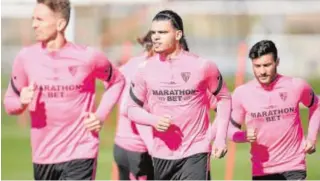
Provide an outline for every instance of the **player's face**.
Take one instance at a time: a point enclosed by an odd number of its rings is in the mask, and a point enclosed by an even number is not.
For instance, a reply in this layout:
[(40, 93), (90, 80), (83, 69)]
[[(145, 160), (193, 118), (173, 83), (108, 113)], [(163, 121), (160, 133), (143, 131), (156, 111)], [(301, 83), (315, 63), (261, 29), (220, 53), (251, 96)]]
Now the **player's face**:
[(268, 84), (272, 82), (275, 77), (277, 73), (277, 68), (279, 61), (275, 61), (272, 55), (273, 54), (267, 54), (252, 60), (252, 62), (254, 74), (256, 78), (260, 83), (264, 84)]
[(176, 45), (179, 41), (178, 36), (177, 38), (178, 32), (180, 30), (177, 30), (174, 28), (169, 20), (161, 20), (157, 21), (153, 21), (152, 23), (151, 30), (151, 37), (153, 44), (153, 50), (157, 53), (170, 52), (175, 50), (176, 46)]
[(32, 20), (32, 28), (34, 29), (35, 35), (37, 41), (48, 41), (55, 38), (58, 32), (57, 28), (58, 20), (58, 19), (55, 13), (49, 9), (50, 8), (45, 5), (40, 3), (38, 4), (37, 4), (34, 10)]

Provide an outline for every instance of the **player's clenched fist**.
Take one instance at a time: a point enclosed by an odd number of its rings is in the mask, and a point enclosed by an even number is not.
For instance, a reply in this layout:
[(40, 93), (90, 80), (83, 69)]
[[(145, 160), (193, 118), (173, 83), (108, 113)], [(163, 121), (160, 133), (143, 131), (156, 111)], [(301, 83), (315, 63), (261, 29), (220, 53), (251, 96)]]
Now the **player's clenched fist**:
[(157, 131), (164, 132), (170, 127), (171, 123), (171, 118), (169, 116), (165, 116), (161, 118), (160, 118), (156, 125), (155, 124), (155, 128)]
[(212, 157), (215, 159), (220, 159), (224, 157), (226, 155), (227, 151), (227, 147), (225, 146), (220, 148), (215, 146), (213, 146), (212, 151)]
[(246, 132), (246, 137), (249, 143), (250, 141), (251, 143), (256, 141), (257, 137), (257, 134), (256, 129), (252, 128), (248, 128)]
[(27, 105), (33, 100), (35, 93), (35, 85), (36, 84), (32, 83), (27, 87), (22, 88), (21, 92), (20, 93), (20, 101), (23, 105)]
[(84, 124), (86, 128), (90, 131), (92, 131), (99, 132), (101, 129), (103, 125), (103, 121), (99, 120), (94, 113), (88, 112), (84, 114)]
[(306, 140), (305, 145), (305, 153), (312, 154), (316, 152), (316, 148), (315, 143), (312, 142), (308, 140)]

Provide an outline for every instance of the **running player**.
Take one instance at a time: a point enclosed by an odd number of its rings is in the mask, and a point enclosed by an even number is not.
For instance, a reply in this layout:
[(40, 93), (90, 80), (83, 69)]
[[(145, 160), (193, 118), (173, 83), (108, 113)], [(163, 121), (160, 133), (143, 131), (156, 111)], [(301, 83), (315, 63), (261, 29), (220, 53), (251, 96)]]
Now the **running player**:
[[(98, 155), (99, 143), (99, 136), (98, 132), (101, 128), (104, 120), (119, 98), (125, 83), (123, 75), (114, 67), (102, 53), (89, 47), (77, 45), (66, 40), (64, 33), (68, 23), (70, 14), (70, 0), (37, 0), (32, 19), (32, 24), (38, 43), (24, 48), (17, 55), (13, 64), (11, 80), (4, 98), (4, 105), (7, 113), (11, 115), (18, 115), (28, 108), (31, 118), (31, 136), (32, 158), (34, 165), (34, 180), (89, 180), (95, 178), (96, 159)], [(99, 106), (96, 110), (94, 106), (95, 92), (95, 79), (100, 79), (108, 90), (103, 95)]]
[[(269, 40), (263, 40), (256, 43), (251, 49), (249, 53), (249, 57), (252, 61), (253, 70), (255, 79), (235, 89), (232, 99), (232, 123), (229, 130), (230, 137), (237, 142), (251, 142), (252, 170), (253, 180), (302, 180), (306, 178), (306, 164), (305, 159), (306, 153), (310, 154), (315, 152), (315, 148), (317, 135), (317, 129), (320, 123), (320, 113), (319, 100), (310, 86), (303, 79), (290, 77), (278, 74), (277, 69), (279, 62), (278, 52), (274, 43)], [(304, 138), (302, 125), (300, 117), (299, 102), (308, 107), (310, 115), (309, 119), (308, 136)], [(247, 131), (241, 131), (240, 128), (243, 123), (247, 126)]]
[(119, 111), (115, 141), (114, 150), (114, 158), (116, 163), (118, 167), (119, 175), (119, 180), (154, 180), (153, 171), (153, 166), (151, 157), (148, 152), (148, 150), (151, 151), (152, 141), (152, 129), (148, 126), (140, 125), (136, 124), (128, 119), (125, 115), (126, 106), (124, 99), (127, 99), (128, 97), (131, 79), (134, 75), (138, 68), (138, 65), (149, 59), (153, 54), (152, 49), (151, 34), (149, 31), (143, 38), (139, 38), (138, 41), (145, 49), (145, 51), (142, 55), (132, 58), (127, 63), (120, 67), (120, 71), (122, 72), (126, 79), (126, 86), (121, 97)]
[[(154, 139), (152, 151), (155, 175), (156, 180), (186, 179), (203, 180), (209, 179), (208, 175), (210, 160), (209, 154), (210, 150), (211, 140), (210, 136), (212, 130), (208, 115), (208, 107), (209, 99), (207, 91), (210, 91), (217, 99), (218, 108), (217, 127), (217, 135), (214, 143), (213, 156), (217, 158), (223, 157), (226, 152), (226, 141), (227, 129), (231, 112), (231, 104), (230, 95), (225, 85), (221, 75), (217, 67), (213, 62), (190, 53), (184, 36), (183, 23), (179, 15), (169, 9), (158, 13), (153, 19), (151, 28), (153, 45), (153, 49), (157, 54), (141, 65), (136, 75), (131, 84), (130, 95), (127, 112), (129, 119), (141, 124), (149, 125), (154, 127)], [(142, 108), (147, 104), (148, 110)]]

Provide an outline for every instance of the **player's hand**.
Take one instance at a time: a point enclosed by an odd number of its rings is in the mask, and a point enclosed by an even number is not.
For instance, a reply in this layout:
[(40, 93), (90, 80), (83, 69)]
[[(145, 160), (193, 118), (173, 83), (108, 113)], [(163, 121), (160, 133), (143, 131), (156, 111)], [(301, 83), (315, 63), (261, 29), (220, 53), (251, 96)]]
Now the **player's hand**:
[(247, 141), (251, 143), (255, 142), (257, 138), (257, 134), (256, 129), (252, 128), (248, 128), (246, 132), (246, 137)]
[(25, 87), (23, 87), (20, 93), (20, 100), (21, 104), (26, 105), (28, 105), (33, 99), (35, 95), (35, 84), (32, 82), (29, 86)]
[(170, 126), (172, 121), (171, 120), (170, 116), (164, 116), (161, 118), (160, 119), (157, 123), (156, 122), (155, 129), (160, 132), (164, 132), (167, 131), (167, 130)]
[(312, 154), (316, 152), (316, 148), (315, 143), (312, 142), (308, 140), (306, 140), (304, 149), (305, 153)]
[(219, 159), (223, 158), (226, 154), (227, 152), (227, 148), (226, 146), (219, 148), (215, 146), (213, 146), (212, 149), (212, 157), (215, 159)]
[(103, 121), (99, 120), (94, 113), (88, 112), (90, 113), (85, 113), (84, 118), (84, 124), (86, 128), (90, 131), (92, 131), (99, 132), (101, 129), (103, 125)]

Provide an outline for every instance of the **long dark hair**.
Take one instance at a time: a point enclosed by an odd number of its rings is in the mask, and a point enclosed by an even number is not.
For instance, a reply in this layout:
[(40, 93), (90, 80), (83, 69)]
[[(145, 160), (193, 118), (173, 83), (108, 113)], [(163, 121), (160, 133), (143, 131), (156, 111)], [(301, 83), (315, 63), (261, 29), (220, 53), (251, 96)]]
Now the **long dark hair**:
[(180, 44), (185, 51), (189, 51), (188, 45), (184, 34), (183, 23), (183, 22), (180, 16), (175, 12), (171, 10), (163, 10), (156, 14), (152, 21), (158, 21), (165, 20), (169, 20), (173, 26), (176, 30), (181, 30), (182, 32), (182, 36), (180, 40)]

